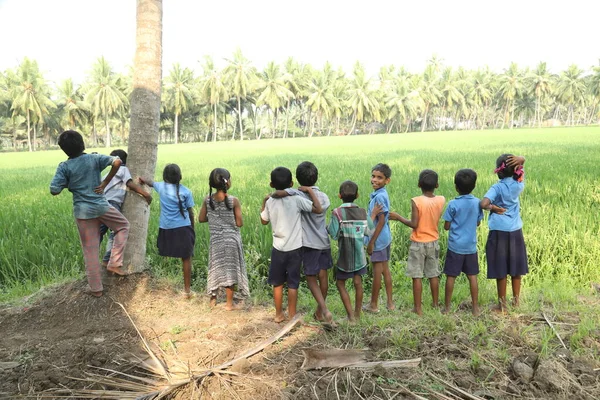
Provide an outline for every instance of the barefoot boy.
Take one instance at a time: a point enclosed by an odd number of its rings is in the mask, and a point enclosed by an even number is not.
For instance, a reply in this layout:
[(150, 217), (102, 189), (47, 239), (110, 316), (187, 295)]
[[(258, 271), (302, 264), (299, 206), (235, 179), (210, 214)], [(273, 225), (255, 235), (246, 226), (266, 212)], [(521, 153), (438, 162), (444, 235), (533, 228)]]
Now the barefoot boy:
[[(345, 181), (339, 187), (339, 197), (344, 202), (341, 206), (333, 210), (331, 220), (327, 229), (332, 238), (338, 241), (338, 250), (339, 258), (335, 269), (337, 287), (347, 313), (348, 320), (353, 322), (360, 317), (363, 296), (362, 277), (367, 271), (367, 262), (364, 249), (364, 237), (374, 231), (373, 219), (381, 212), (381, 205), (374, 206), (371, 218), (368, 217), (366, 211), (353, 203), (358, 196), (358, 186), (353, 181)], [(346, 279), (353, 279), (355, 291), (355, 307), (353, 312), (350, 298), (345, 286)]]
[[(283, 296), (283, 285), (287, 282), (288, 290), (288, 318), (293, 318), (296, 312), (297, 292), (300, 280), (300, 269), (302, 261), (302, 237), (301, 212), (305, 211), (320, 214), (322, 210), (319, 201), (311, 187), (300, 187), (300, 190), (307, 193), (311, 200), (298, 196), (290, 196), (282, 198), (273, 198), (269, 195), (264, 199), (261, 211), (261, 221), (263, 225), (271, 223), (273, 235), (273, 245), (269, 270), (268, 284), (273, 285), (273, 292), (276, 311), (275, 322), (282, 322), (285, 318), (282, 308)], [(277, 167), (271, 173), (271, 187), (277, 190), (284, 190), (293, 186), (292, 176), (289, 169), (282, 167)]]
[(445, 290), (445, 313), (449, 313), (452, 294), (456, 277), (464, 272), (469, 282), (472, 301), (472, 312), (475, 316), (479, 315), (477, 276), (479, 272), (476, 229), (483, 217), (483, 212), (479, 206), (480, 200), (471, 194), (476, 185), (477, 173), (471, 169), (461, 169), (456, 174), (454, 179), (455, 187), (460, 196), (450, 201), (443, 216), (445, 222), (444, 229), (449, 231), (448, 242), (448, 248), (445, 261), (444, 272), (447, 276)]
[(436, 172), (427, 169), (420, 172), (418, 186), (422, 191), (422, 195), (411, 199), (412, 206), (411, 219), (409, 220), (395, 213), (390, 213), (390, 219), (399, 221), (413, 229), (410, 239), (411, 240), (406, 273), (413, 281), (414, 312), (422, 316), (422, 280), (425, 276), (429, 280), (434, 307), (438, 307), (439, 283), (439, 246), (438, 241), (439, 235), (438, 226), (445, 202), (445, 197), (433, 194), (438, 185), (438, 176)]
[(369, 304), (364, 307), (365, 311), (378, 313), (378, 306), (379, 294), (381, 287), (382, 275), (384, 280), (387, 300), (387, 309), (392, 310), (395, 308), (392, 297), (392, 281), (388, 263), (390, 258), (391, 246), (392, 238), (388, 220), (390, 205), (389, 197), (385, 186), (389, 184), (392, 173), (391, 168), (386, 164), (379, 163), (372, 168), (371, 177), (371, 184), (374, 190), (371, 194), (369, 203), (368, 214), (371, 214), (374, 208), (377, 204), (381, 205), (381, 211), (377, 217), (375, 230), (368, 238), (367, 252), (371, 257), (371, 261), (373, 265), (373, 282), (371, 300)]

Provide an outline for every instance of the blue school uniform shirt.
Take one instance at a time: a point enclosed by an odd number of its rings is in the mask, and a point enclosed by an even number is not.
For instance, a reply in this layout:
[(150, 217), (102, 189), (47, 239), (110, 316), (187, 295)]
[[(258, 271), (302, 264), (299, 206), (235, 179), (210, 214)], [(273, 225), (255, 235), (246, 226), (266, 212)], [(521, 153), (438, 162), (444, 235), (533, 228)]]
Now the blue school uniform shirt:
[(489, 230), (495, 230), (509, 232), (515, 231), (521, 229), (523, 225), (520, 213), (520, 205), (519, 196), (524, 189), (525, 181), (519, 182), (511, 177), (507, 177), (502, 179), (497, 183), (492, 186), (484, 196), (489, 199), (492, 204), (507, 209), (504, 214), (491, 213), (488, 220)]
[(87, 154), (83, 154), (60, 163), (52, 180), (50, 186), (50, 192), (54, 195), (58, 194), (65, 188), (69, 190), (73, 195), (73, 209), (74, 217), (78, 219), (91, 219), (99, 217), (103, 215), (109, 210), (110, 206), (104, 195), (95, 193), (93, 189), (101, 184), (101, 171), (113, 164), (116, 157), (97, 154)]
[(191, 191), (183, 185), (179, 184), (179, 197), (181, 200), (184, 216), (181, 215), (179, 204), (177, 197), (177, 185), (164, 182), (155, 182), (152, 187), (159, 195), (161, 213), (160, 211), (159, 226), (162, 229), (173, 229), (191, 225), (189, 214), (187, 210), (195, 205)]
[(448, 249), (457, 254), (473, 254), (477, 252), (477, 241), (476, 230), (478, 222), (483, 219), (483, 213), (479, 205), (480, 200), (471, 194), (459, 196), (450, 201), (443, 216), (444, 220), (450, 222), (450, 227), (448, 241)]
[[(383, 217), (385, 220), (384, 226), (375, 242), (374, 251), (378, 251), (386, 249), (390, 245), (392, 240), (391, 235), (391, 231), (388, 223), (389, 219), (390, 204), (389, 197), (387, 190), (383, 187), (378, 189), (370, 194), (370, 200), (368, 208), (367, 217), (370, 218), (372, 211), (376, 204), (382, 204), (382, 211), (374, 222), (375, 226), (377, 226), (379, 219)], [(370, 239), (369, 237), (365, 236), (365, 244), (369, 243)]]

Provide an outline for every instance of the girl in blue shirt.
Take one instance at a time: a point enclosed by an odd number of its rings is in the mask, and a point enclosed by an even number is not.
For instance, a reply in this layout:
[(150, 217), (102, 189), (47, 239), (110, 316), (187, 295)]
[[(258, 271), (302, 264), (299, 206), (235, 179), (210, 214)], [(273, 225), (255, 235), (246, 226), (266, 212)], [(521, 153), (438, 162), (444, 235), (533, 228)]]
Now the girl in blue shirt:
[(497, 159), (495, 172), (500, 180), (489, 189), (480, 202), (480, 207), (491, 212), (488, 220), (489, 232), (486, 248), (486, 256), (488, 267), (487, 278), (497, 280), (498, 305), (495, 309), (500, 312), (506, 312), (506, 297), (507, 275), (511, 276), (513, 295), (512, 305), (516, 308), (519, 304), (521, 277), (528, 272), (527, 254), (522, 231), (522, 222), (520, 214), (520, 204), (519, 197), (524, 189), (524, 174), (523, 165), (525, 161), (525, 157), (509, 154), (503, 154)]
[(182, 176), (179, 166), (175, 164), (167, 164), (163, 171), (163, 182), (154, 182), (150, 179), (140, 178), (140, 182), (153, 187), (160, 197), (160, 208), (159, 231), (157, 242), (159, 255), (168, 257), (181, 258), (183, 264), (184, 286), (184, 293), (187, 298), (191, 297), (191, 265), (195, 242), (194, 219), (193, 205), (195, 205), (191, 191), (180, 183)]

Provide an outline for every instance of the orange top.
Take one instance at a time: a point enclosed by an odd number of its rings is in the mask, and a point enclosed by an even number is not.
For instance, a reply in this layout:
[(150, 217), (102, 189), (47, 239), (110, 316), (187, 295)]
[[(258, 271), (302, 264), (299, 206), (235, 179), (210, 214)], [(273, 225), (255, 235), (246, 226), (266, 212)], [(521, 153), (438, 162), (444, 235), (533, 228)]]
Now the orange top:
[(412, 198), (417, 208), (419, 218), (417, 228), (413, 230), (410, 239), (416, 242), (431, 242), (439, 239), (438, 225), (443, 212), (445, 202), (445, 198), (442, 196), (427, 197), (427, 196), (422, 195), (417, 197)]

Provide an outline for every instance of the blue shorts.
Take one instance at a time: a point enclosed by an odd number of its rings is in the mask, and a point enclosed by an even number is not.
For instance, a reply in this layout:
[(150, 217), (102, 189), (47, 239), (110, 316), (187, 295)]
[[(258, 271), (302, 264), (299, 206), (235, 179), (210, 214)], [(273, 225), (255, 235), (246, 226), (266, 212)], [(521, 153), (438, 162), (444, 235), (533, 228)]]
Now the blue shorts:
[(373, 251), (372, 255), (370, 257), (371, 262), (382, 262), (389, 261), (390, 259), (391, 248), (391, 244), (384, 249), (376, 251)]
[(301, 248), (286, 252), (280, 251), (272, 247), (271, 262), (269, 267), (268, 284), (275, 286), (280, 286), (287, 282), (288, 289), (298, 289), (300, 281), (300, 272), (302, 261), (302, 252)]
[(477, 253), (469, 254), (460, 254), (447, 250), (443, 273), (448, 276), (452, 277), (456, 277), (463, 273), (467, 275), (479, 275), (478, 255)]
[(347, 272), (339, 269), (340, 268), (336, 268), (335, 276), (336, 280), (342, 280), (344, 281), (348, 279), (352, 279), (353, 277), (358, 275), (360, 276), (365, 275), (367, 271), (367, 267), (366, 266), (356, 271), (351, 272)]
[(310, 276), (318, 275), (321, 270), (326, 270), (332, 268), (333, 262), (330, 249), (324, 249), (320, 250), (307, 247), (302, 247), (302, 261), (305, 275)]

